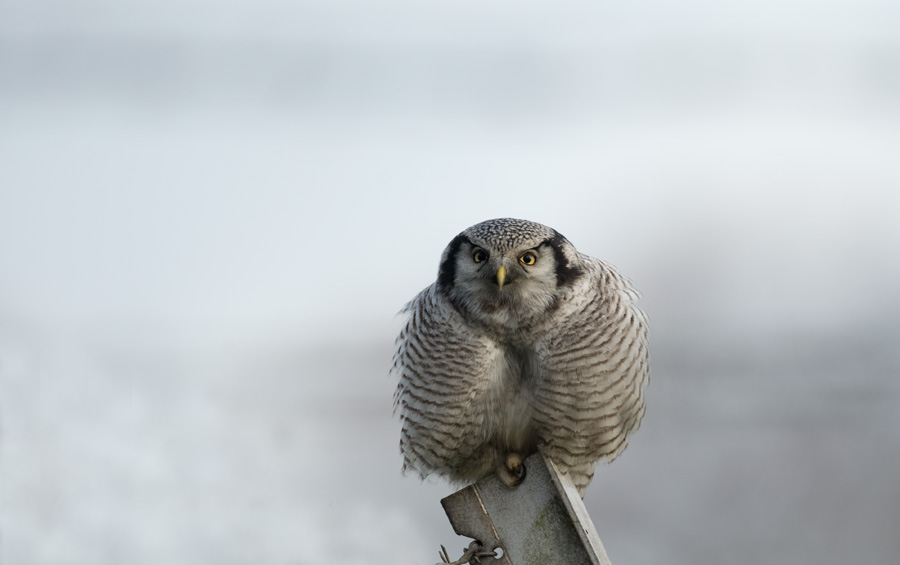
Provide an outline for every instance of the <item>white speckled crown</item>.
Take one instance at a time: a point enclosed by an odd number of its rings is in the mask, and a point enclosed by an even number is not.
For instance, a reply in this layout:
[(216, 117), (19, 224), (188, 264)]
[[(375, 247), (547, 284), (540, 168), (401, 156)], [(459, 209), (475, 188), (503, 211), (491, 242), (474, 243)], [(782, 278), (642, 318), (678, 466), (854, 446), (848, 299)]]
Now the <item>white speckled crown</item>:
[(490, 243), (496, 250), (503, 251), (519, 247), (530, 241), (538, 242), (559, 236), (554, 229), (538, 223), (525, 220), (509, 218), (499, 218), (485, 221), (470, 227), (463, 231), (462, 234), (475, 242), (481, 241)]

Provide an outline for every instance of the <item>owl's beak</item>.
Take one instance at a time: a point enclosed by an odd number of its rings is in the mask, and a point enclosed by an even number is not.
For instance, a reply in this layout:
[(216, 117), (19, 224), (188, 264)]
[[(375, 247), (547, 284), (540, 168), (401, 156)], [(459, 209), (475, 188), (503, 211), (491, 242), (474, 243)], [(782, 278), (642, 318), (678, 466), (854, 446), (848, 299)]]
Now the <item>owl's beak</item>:
[(502, 264), (498, 268), (496, 276), (496, 282), (498, 286), (498, 290), (502, 290), (504, 282), (507, 273), (506, 269)]

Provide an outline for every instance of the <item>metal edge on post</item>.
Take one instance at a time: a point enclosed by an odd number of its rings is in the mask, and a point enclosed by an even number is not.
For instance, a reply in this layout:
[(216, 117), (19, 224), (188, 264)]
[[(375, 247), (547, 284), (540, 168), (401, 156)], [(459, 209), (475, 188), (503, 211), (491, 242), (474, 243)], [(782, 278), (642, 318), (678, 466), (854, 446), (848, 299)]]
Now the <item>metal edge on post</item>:
[(571, 517), (583, 544), (591, 549), (590, 554), (596, 558), (597, 565), (612, 565), (599, 536), (580, 495), (569, 477), (561, 473), (553, 462), (545, 457), (542, 457), (550, 471), (550, 475), (568, 512)]

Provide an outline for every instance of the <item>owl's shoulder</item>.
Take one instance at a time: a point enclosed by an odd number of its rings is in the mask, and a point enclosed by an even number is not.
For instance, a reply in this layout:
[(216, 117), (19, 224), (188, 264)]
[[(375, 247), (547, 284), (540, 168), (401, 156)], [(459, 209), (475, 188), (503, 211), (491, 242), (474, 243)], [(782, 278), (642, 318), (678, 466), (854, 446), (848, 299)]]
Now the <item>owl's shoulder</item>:
[(636, 300), (641, 296), (630, 279), (624, 276), (612, 265), (605, 261), (580, 253), (587, 276), (583, 278), (581, 287), (582, 291), (586, 289), (603, 294), (612, 293), (619, 295), (623, 294), (632, 300)]
[(411, 334), (427, 334), (437, 338), (469, 341), (490, 341), (484, 333), (473, 326), (467, 320), (436, 282), (423, 290), (406, 305), (400, 313), (407, 316), (406, 328), (401, 335), (401, 339)]
[(569, 287), (556, 305), (548, 329), (541, 337), (539, 347), (548, 343), (559, 345), (561, 339), (563, 343), (574, 335), (589, 335), (605, 331), (612, 318), (622, 309), (637, 310), (635, 303), (640, 295), (629, 279), (623, 276), (609, 263), (584, 254), (580, 254), (583, 275)]

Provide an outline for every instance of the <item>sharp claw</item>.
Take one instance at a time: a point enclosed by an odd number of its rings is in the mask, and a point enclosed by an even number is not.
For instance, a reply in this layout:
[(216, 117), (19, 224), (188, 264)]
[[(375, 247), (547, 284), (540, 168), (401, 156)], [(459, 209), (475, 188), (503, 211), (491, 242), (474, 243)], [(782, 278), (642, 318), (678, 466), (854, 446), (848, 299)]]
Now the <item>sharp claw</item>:
[(526, 468), (520, 455), (516, 453), (511, 453), (507, 455), (505, 464), (500, 465), (498, 469), (498, 475), (507, 487), (512, 488), (518, 486), (525, 479), (526, 473)]
[(514, 474), (517, 480), (517, 484), (522, 482), (525, 478), (526, 474), (526, 468), (524, 464), (520, 464), (513, 470), (513, 474)]

